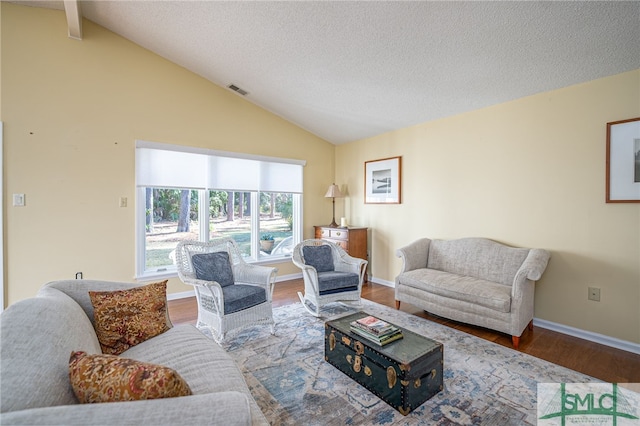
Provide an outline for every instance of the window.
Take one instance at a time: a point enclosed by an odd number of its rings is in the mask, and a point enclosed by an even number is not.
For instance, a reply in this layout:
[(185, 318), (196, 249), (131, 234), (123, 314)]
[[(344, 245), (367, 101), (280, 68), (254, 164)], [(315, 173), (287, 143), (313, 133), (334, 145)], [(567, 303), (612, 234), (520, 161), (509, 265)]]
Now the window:
[(137, 246), (136, 277), (152, 277), (175, 274), (174, 251), (179, 241), (186, 240), (204, 241), (223, 236), (233, 237), (248, 262), (276, 261), (290, 257), (293, 246), (301, 240), (302, 169), (304, 161), (240, 155), (231, 153), (138, 141), (136, 145), (136, 199)]

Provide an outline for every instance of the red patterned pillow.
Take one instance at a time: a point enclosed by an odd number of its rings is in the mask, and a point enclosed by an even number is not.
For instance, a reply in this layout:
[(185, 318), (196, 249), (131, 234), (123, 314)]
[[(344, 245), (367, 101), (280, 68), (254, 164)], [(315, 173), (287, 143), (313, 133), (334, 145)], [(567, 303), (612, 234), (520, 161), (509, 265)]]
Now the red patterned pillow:
[(104, 354), (88, 355), (84, 352), (72, 352), (69, 363), (69, 374), (72, 387), (76, 396), (81, 403), (89, 403), (127, 401), (187, 396), (192, 394), (188, 385), (176, 371), (167, 367)]
[(117, 355), (131, 347), (169, 330), (172, 326), (168, 313), (166, 294), (166, 279), (165, 281), (125, 290), (102, 292), (90, 291), (89, 295), (94, 309), (94, 325), (103, 353)]

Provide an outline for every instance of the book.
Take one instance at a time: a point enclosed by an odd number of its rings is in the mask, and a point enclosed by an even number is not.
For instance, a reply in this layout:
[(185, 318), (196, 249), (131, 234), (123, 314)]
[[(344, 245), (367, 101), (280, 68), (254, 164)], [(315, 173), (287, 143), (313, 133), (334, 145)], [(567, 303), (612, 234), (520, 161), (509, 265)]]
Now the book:
[(397, 336), (402, 334), (401, 330), (397, 330), (381, 336), (377, 336), (360, 329), (356, 328), (352, 328), (351, 331), (361, 336), (376, 342), (383, 342), (391, 339)]
[(373, 316), (368, 316), (352, 322), (351, 325), (352, 327), (356, 327), (362, 330), (368, 331), (376, 335), (381, 335), (392, 331), (399, 330), (395, 326)]
[(403, 338), (402, 332), (398, 329), (394, 332), (389, 333), (381, 337), (372, 334), (360, 329), (356, 327), (352, 327), (351, 330), (353, 333), (370, 341), (378, 345), (383, 346)]
[(396, 326), (373, 316), (367, 316), (350, 323), (350, 330), (354, 333), (370, 341), (382, 346), (402, 338), (402, 331)]
[(350, 324), (350, 329), (356, 329), (371, 336), (376, 339), (381, 339), (391, 334), (397, 333), (400, 329), (392, 325), (385, 329), (377, 332), (359, 324), (354, 321), (354, 322)]

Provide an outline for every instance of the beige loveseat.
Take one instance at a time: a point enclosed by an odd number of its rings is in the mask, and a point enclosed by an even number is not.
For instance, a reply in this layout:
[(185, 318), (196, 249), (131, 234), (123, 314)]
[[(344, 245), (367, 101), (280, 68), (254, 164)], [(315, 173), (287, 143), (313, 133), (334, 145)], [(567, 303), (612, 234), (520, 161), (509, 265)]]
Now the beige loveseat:
[(101, 348), (92, 324), (94, 310), (87, 291), (107, 291), (129, 289), (136, 285), (102, 281), (70, 280), (53, 282), (43, 287), (35, 297), (14, 303), (3, 312), (0, 318), (1, 341), (0, 354), (0, 424), (93, 425), (119, 425), (124, 424), (147, 425), (268, 425), (267, 421), (250, 393), (239, 368), (222, 348), (191, 325), (178, 325), (121, 353), (121, 357), (165, 366), (174, 369), (189, 385), (192, 396), (139, 401), (79, 404), (70, 384), (69, 373), (69, 359), (72, 351), (83, 351), (89, 354), (101, 354)]
[(438, 316), (499, 331), (511, 335), (514, 348), (518, 349), (520, 337), (527, 326), (532, 330), (534, 309), (534, 282), (540, 279), (546, 268), (550, 255), (547, 250), (510, 247), (488, 239), (480, 238), (466, 238), (455, 240), (433, 240), (422, 238), (400, 249), (396, 253), (403, 261), (402, 270), (395, 280), (395, 296), (397, 309), (402, 301), (410, 303)]

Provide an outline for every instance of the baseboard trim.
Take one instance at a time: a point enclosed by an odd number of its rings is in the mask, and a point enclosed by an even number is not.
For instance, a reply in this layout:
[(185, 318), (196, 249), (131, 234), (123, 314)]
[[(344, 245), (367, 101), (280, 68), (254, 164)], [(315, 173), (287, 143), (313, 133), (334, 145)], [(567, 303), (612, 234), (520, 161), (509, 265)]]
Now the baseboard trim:
[(395, 283), (394, 281), (390, 281), (384, 280), (378, 278), (372, 277), (370, 277), (368, 281), (371, 282), (385, 286), (395, 288)]
[(635, 343), (623, 340), (597, 333), (580, 329), (565, 325), (541, 319), (534, 318), (533, 322), (535, 326), (579, 338), (607, 346), (626, 351), (637, 354), (640, 354), (640, 344)]
[(276, 283), (279, 282), (288, 281), (296, 279), (302, 279), (302, 272), (298, 273), (297, 273), (285, 275), (278, 275), (276, 279)]
[(192, 297), (195, 297), (195, 291), (193, 290), (189, 290), (191, 291), (186, 291), (184, 292), (167, 294), (167, 300), (170, 301), (175, 300)]

